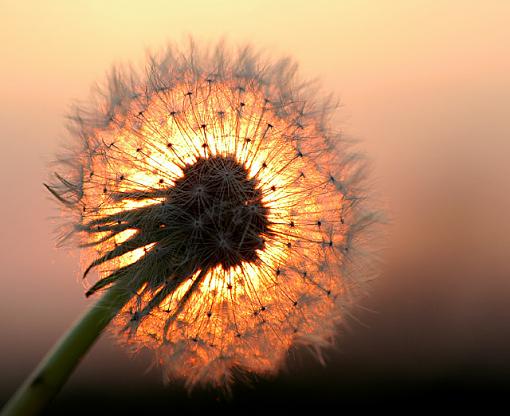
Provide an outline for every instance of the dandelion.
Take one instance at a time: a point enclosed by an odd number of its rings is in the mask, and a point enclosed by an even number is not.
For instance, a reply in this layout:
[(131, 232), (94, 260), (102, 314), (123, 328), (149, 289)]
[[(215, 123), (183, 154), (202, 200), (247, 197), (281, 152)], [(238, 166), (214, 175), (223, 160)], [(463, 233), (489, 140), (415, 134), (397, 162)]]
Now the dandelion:
[(277, 373), (292, 345), (305, 345), (318, 352), (330, 345), (347, 307), (365, 279), (360, 249), (366, 227), (377, 219), (363, 208), (364, 164), (329, 121), (335, 107), (329, 99), (321, 101), (309, 85), (299, 81), (292, 60), (266, 61), (248, 47), (231, 54), (222, 44), (208, 50), (193, 46), (184, 51), (171, 47), (150, 59), (145, 72), (113, 70), (93, 105), (76, 108), (70, 119), (74, 142), (71, 151), (60, 159), (60, 169), (47, 189), (59, 200), (67, 218), (72, 218), (61, 240), (78, 242), (84, 249), (86, 264), (83, 277), (98, 276), (87, 288), (86, 296), (114, 289), (123, 296), (113, 316), (112, 330), (133, 349), (151, 348), (167, 379), (183, 379), (189, 387), (205, 383), (220, 387), (229, 386), (236, 370), (265, 375)]

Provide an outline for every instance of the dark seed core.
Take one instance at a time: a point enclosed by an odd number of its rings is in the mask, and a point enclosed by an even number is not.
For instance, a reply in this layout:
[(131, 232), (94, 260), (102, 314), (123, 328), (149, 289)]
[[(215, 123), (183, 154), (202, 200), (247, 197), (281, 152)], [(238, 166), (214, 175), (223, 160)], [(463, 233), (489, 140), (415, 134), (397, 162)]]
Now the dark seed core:
[(180, 218), (168, 218), (168, 223), (172, 224), (173, 232), (178, 227), (182, 227), (179, 234), (188, 236), (185, 244), (187, 253), (193, 253), (199, 267), (209, 269), (219, 265), (226, 269), (247, 262), (254, 262), (258, 259), (257, 250), (264, 248), (264, 234), (269, 233), (268, 209), (262, 203), (262, 193), (255, 178), (250, 178), (247, 169), (233, 158), (225, 156), (214, 156), (198, 159), (195, 163), (185, 166), (183, 174), (168, 191), (167, 202), (176, 209), (172, 211), (181, 213)]

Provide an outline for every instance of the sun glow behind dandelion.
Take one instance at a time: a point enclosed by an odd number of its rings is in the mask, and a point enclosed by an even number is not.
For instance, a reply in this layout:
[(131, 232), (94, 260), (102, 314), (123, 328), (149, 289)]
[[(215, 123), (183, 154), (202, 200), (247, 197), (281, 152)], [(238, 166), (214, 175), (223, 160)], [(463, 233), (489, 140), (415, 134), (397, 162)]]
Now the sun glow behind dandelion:
[(81, 148), (72, 155), (76, 170), (73, 181), (58, 176), (60, 184), (48, 188), (79, 217), (73, 233), (80, 236), (81, 245), (89, 247), (94, 257), (84, 274), (97, 267), (101, 278), (88, 290), (88, 296), (116, 282), (128, 282), (133, 296), (114, 321), (124, 340), (136, 348), (153, 347), (169, 378), (184, 378), (190, 386), (199, 383), (228, 384), (234, 367), (261, 374), (276, 372), (292, 344), (302, 343), (318, 349), (329, 344), (342, 317), (341, 309), (359, 283), (351, 274), (351, 255), (359, 234), (374, 218), (362, 215), (357, 206), (360, 200), (357, 185), (362, 176), (362, 167), (327, 123), (328, 107), (319, 105), (296, 80), (294, 66), (287, 60), (265, 65), (247, 48), (231, 59), (220, 46), (211, 54), (195, 50), (183, 55), (171, 50), (152, 60), (145, 80), (113, 74), (108, 84), (109, 96), (93, 114), (78, 111), (73, 120)]

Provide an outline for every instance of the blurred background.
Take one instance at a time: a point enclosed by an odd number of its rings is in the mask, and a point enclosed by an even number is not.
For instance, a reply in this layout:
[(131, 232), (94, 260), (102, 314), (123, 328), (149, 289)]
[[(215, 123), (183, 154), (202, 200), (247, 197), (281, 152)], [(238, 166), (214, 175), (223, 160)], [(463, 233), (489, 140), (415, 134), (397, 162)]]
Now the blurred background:
[(67, 138), (63, 119), (72, 101), (86, 100), (93, 82), (102, 81), (111, 64), (130, 62), (141, 64), (148, 48), (156, 50), (169, 41), (183, 42), (190, 33), (200, 42), (225, 38), (233, 43), (249, 42), (273, 56), (290, 55), (299, 62), (303, 78), (320, 78), (326, 92), (335, 93), (343, 102), (336, 119), (339, 128), (362, 141), (361, 148), (373, 159), (372, 184), (390, 219), (380, 278), (374, 284), (339, 335), (337, 349), (326, 354), (326, 368), (301, 351), (290, 355), (287, 369), (274, 380), (253, 380), (250, 386), (238, 384), (229, 400), (212, 391), (200, 390), (189, 397), (181, 385), (163, 386), (159, 369), (149, 369), (150, 355), (131, 358), (106, 335), (93, 347), (47, 413), (56, 414), (93, 412), (116, 414), (143, 411), (193, 412), (215, 410), (261, 414), (300, 408), (314, 410), (334, 405), (341, 409), (386, 408), (418, 409), (491, 407), (501, 403), (510, 392), (510, 105), (510, 1), (468, 0), (433, 1), (410, 0), (218, 1), (18, 1), (0, 0), (0, 223), (0, 404), (4, 403), (59, 336), (88, 305), (80, 279), (78, 252), (54, 248), (57, 207), (43, 188), (53, 156)]

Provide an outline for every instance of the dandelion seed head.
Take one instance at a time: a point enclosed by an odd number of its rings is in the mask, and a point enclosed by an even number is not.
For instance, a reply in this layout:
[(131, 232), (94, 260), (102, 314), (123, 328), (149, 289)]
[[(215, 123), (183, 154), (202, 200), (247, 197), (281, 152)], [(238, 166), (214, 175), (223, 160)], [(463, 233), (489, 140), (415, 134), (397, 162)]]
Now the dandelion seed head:
[(76, 108), (70, 119), (74, 148), (62, 161), (62, 170), (48, 189), (57, 197), (72, 219), (72, 229), (65, 236), (77, 238), (90, 257), (84, 275), (96, 268), (100, 277), (87, 290), (87, 296), (122, 281), (133, 296), (114, 320), (114, 329), (131, 348), (152, 348), (168, 379), (182, 379), (191, 387), (197, 384), (229, 385), (234, 369), (261, 374), (276, 374), (292, 345), (305, 344), (318, 351), (331, 344), (345, 310), (365, 279), (360, 248), (367, 228), (377, 217), (363, 208), (363, 165), (328, 119), (334, 107), (329, 100), (320, 100), (306, 83), (299, 82), (295, 65), (289, 58), (276, 61), (264, 60), (249, 47), (231, 53), (223, 44), (207, 50), (195, 46), (186, 51), (172, 48), (150, 58), (145, 73), (113, 71), (94, 105)]

